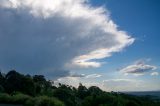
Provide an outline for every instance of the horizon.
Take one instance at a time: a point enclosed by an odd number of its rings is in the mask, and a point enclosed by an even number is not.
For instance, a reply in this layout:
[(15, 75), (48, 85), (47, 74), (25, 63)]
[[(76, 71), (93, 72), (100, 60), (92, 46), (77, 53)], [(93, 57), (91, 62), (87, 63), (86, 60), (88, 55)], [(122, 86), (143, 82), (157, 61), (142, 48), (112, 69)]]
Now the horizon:
[(44, 75), (48, 79), (55, 81), (57, 83), (61, 83), (77, 87), (81, 83), (86, 86), (97, 86), (106, 91), (119, 91), (134, 92), (138, 91), (142, 92), (149, 91), (160, 91), (160, 65), (159, 58), (160, 51), (159, 47), (160, 31), (159, 32), (160, 24), (160, 16), (159, 12), (160, 8), (160, 1), (156, 0), (129, 0), (119, 0), (118, 2), (115, 0), (63, 0), (59, 1), (49, 0), (1, 0), (0, 3), (0, 70), (3, 74), (13, 69), (22, 74), (39, 75)]
[[(137, 90), (133, 91), (107, 91), (103, 90), (106, 92), (110, 92), (121, 93), (127, 93), (125, 94), (130, 93), (128, 94), (132, 93), (130, 94), (134, 93), (132, 94), (137, 93), (145, 93), (143, 94), (138, 94), (141, 95), (148, 95), (148, 93), (154, 93), (159, 92), (160, 94), (160, 90), (156, 90), (146, 91), (137, 91), (139, 90), (135, 91)], [(55, 83), (53, 84), (52, 85), (52, 86), (59, 87), (61, 86), (58, 84), (63, 84), (67, 86), (68, 86), (72, 87), (70, 88), (75, 87), (77, 90), (79, 86), (81, 83), (82, 85), (84, 84), (80, 82), (79, 81), (78, 86), (66, 85), (68, 84), (58, 82), (58, 83), (53, 82), (55, 81), (53, 80), (47, 79), (43, 74), (42, 77), (43, 75), (47, 82), (48, 81), (51, 83)], [(35, 75), (25, 74), (23, 74), (15, 70), (11, 70), (7, 72), (14, 71), (15, 71), (15, 72), (20, 74), (21, 75), (27, 76), (28, 75), (31, 77), (34, 77)], [(0, 71), (1, 75), (5, 78), (5, 77), (7, 74), (8, 73), (4, 73)], [(91, 86), (93, 85), (89, 86), (86, 86), (87, 89), (91, 87), (92, 87), (95, 85)], [(42, 76), (39, 74), (40, 75), (36, 74), (37, 75), (39, 76), (39, 75)], [(97, 87), (99, 86), (95, 86), (96, 87)]]

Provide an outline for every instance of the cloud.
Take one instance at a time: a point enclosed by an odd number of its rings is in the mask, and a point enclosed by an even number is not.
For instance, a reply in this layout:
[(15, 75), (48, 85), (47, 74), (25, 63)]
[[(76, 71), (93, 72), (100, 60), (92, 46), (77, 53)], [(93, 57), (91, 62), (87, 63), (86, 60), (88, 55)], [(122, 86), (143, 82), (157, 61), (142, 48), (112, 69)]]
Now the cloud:
[(77, 77), (82, 78), (80, 77), (85, 77), (85, 74), (71, 74), (70, 77)]
[(124, 31), (118, 30), (117, 25), (110, 18), (108, 11), (103, 7), (94, 7), (89, 4), (86, 0), (1, 0), (0, 3), (0, 68), (4, 70), (15, 69), (22, 72), (33, 73), (49, 73), (52, 75), (63, 76), (69, 74), (69, 70), (73, 67), (81, 67), (85, 68), (94, 67), (100, 67), (102, 63), (96, 61), (96, 60), (105, 58), (111, 56), (114, 52), (118, 52), (122, 50), (126, 47), (130, 45), (134, 42), (134, 38), (132, 38)]
[(59, 78), (55, 81), (54, 82), (55, 85), (58, 85), (58, 83), (66, 84), (67, 85), (71, 85), (75, 87), (78, 87), (79, 85), (79, 83), (81, 83), (87, 87), (93, 86), (97, 86), (104, 90), (106, 90), (105, 85), (104, 87), (103, 83), (96, 82), (91, 80), (88, 80), (84, 77), (74, 77), (71, 76), (67, 77)]
[(132, 74), (136, 75), (137, 76), (142, 75), (147, 72), (152, 70), (156, 70), (158, 68), (156, 66), (144, 64), (146, 63), (144, 61), (140, 61), (138, 62), (134, 62), (137, 64), (130, 65), (121, 69), (120, 68), (120, 72), (124, 73), (125, 75)]
[(151, 76), (158, 76), (160, 74), (157, 72), (153, 72), (152, 71)]
[(136, 88), (140, 88), (140, 86), (142, 83), (142, 81), (135, 80), (131, 79), (107, 79), (109, 80), (104, 80), (103, 82), (105, 87), (107, 91), (136, 91), (135, 87)]
[(103, 75), (97, 74), (91, 74), (87, 75), (83, 74), (71, 73), (68, 75), (67, 76), (67, 77), (71, 77), (80, 78), (87, 78), (85, 79), (94, 78), (92, 79), (97, 78), (98, 78), (102, 76)]
[(54, 85), (58, 85), (60, 83), (68, 85), (71, 85), (75, 87), (78, 87), (79, 83), (81, 82), (79, 77), (64, 77), (62, 78), (58, 78), (58, 79), (54, 81)]
[(78, 87), (79, 83), (81, 83), (87, 87), (93, 86), (97, 86), (101, 88), (102, 90), (109, 91), (150, 91), (159, 90), (160, 86), (159, 84), (156, 84), (159, 82), (154, 82), (150, 80), (145, 80), (129, 79), (124, 79), (126, 78), (120, 79), (122, 78), (118, 79), (109, 79), (101, 81), (98, 81), (98, 82), (93, 79), (94, 80), (89, 80), (83, 77), (62, 77), (64, 78), (59, 78), (55, 81), (54, 82), (55, 86), (56, 85), (59, 83), (61, 83), (74, 86), (74, 87)]
[(103, 76), (99, 74), (89, 74), (91, 75), (87, 75), (86, 78), (97, 78)]
[(130, 91), (155, 91), (159, 90), (160, 86), (159, 84), (156, 84), (160, 81), (155, 81), (146, 79), (146, 80), (130, 79), (108, 79), (103, 81), (103, 86), (106, 90), (107, 91), (125, 91), (123, 92)]
[(111, 79), (107, 80), (103, 80), (103, 82), (111, 82), (109, 81), (118, 82), (123, 82), (121, 81), (126, 82), (132, 82), (134, 80), (126, 79)]

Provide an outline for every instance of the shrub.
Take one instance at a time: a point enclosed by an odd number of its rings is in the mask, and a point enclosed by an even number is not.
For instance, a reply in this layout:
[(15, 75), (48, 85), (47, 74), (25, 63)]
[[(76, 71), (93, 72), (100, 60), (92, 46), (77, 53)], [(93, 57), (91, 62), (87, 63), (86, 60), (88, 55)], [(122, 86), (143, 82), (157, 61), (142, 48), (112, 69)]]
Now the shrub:
[(64, 106), (64, 104), (60, 101), (57, 99), (52, 97), (42, 96), (37, 97), (33, 98), (27, 95), (20, 93), (16, 93), (12, 96), (4, 93), (0, 93), (0, 103), (15, 104), (23, 104), (25, 106)]
[(64, 106), (64, 104), (62, 102), (55, 98), (50, 98), (46, 96), (38, 96), (40, 97), (36, 97), (35, 100), (35, 106)]
[(0, 93), (0, 103), (6, 103), (10, 102), (11, 98), (8, 94), (4, 93)]
[(27, 95), (20, 93), (19, 94), (13, 95), (12, 98), (12, 103), (18, 104), (22, 104), (26, 102), (27, 100), (31, 99), (31, 97)]
[(31, 99), (26, 100), (24, 104), (24, 106), (35, 106), (35, 99), (33, 98), (29, 98)]
[(4, 92), (4, 89), (2, 85), (0, 85), (0, 93)]
[(20, 93), (12, 96), (8, 94), (2, 93), (0, 95), (0, 103), (14, 104), (23, 104), (28, 100), (32, 99), (30, 96), (26, 95)]

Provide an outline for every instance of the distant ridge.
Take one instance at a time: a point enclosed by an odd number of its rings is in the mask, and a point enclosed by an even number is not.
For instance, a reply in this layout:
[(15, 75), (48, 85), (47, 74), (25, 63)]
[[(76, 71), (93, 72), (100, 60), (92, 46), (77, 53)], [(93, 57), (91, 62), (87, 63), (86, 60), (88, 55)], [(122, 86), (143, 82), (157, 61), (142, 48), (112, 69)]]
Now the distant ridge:
[(127, 91), (122, 93), (133, 95), (142, 96), (148, 96), (146, 95), (152, 96), (156, 96), (160, 98), (160, 90), (158, 91)]

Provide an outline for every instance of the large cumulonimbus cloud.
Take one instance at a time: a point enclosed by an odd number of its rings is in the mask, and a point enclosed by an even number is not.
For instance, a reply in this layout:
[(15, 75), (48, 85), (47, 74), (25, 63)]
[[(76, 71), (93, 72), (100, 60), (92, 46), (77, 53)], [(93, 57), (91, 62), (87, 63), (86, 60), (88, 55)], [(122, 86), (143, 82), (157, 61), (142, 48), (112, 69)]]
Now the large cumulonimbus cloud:
[(125, 31), (121, 31), (117, 29), (117, 25), (110, 19), (108, 12), (105, 8), (101, 7), (97, 8), (93, 7), (85, 0), (1, 0), (0, 3), (0, 68), (6, 70), (13, 68), (22, 71), (33, 71), (34, 73), (41, 72), (45, 72), (52, 73), (58, 76), (58, 75), (62, 76), (63, 71), (67, 75), (67, 70), (65, 71), (63, 70), (74, 66), (87, 67), (98, 67), (102, 64), (92, 60), (100, 59), (108, 57), (112, 55), (112, 53), (121, 51), (124, 48), (134, 42), (134, 38), (131, 38)]

